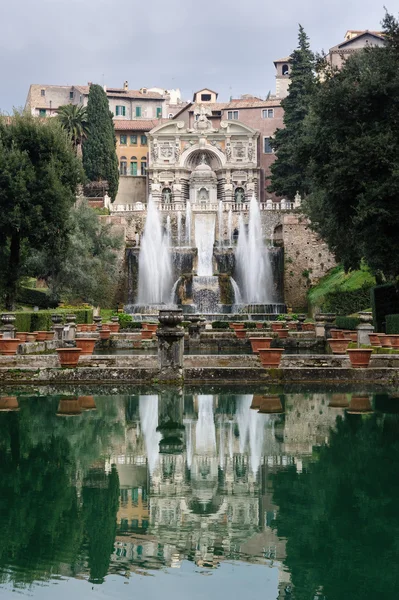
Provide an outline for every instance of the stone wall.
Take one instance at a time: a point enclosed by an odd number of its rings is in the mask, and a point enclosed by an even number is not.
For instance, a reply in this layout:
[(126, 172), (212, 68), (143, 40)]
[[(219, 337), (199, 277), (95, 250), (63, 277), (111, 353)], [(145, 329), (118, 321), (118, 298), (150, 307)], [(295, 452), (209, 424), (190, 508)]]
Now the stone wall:
[[(119, 184), (117, 196), (114, 203), (116, 205), (123, 204), (121, 205), (132, 204), (139, 202), (145, 202), (147, 195), (147, 180), (145, 176), (119, 176)], [(141, 168), (139, 164), (137, 168)]]

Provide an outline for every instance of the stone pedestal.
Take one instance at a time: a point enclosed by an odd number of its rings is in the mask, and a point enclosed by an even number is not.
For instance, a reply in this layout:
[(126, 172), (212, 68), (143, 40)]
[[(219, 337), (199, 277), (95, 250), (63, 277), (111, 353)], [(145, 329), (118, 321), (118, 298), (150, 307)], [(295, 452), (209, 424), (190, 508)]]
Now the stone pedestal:
[(325, 330), (326, 324), (324, 320), (320, 315), (316, 315), (315, 320), (315, 334), (317, 339), (324, 339), (325, 337)]
[(60, 324), (56, 324), (58, 325), (54, 325), (52, 329), (54, 330), (55, 334), (54, 339), (57, 341), (62, 342), (63, 340), (64, 325)]
[(174, 381), (183, 377), (184, 334), (184, 329), (179, 326), (183, 319), (183, 314), (182, 310), (162, 310), (159, 314), (159, 318), (160, 326), (156, 334), (158, 339), (158, 355), (159, 379), (163, 381)]
[(370, 341), (369, 334), (371, 334), (374, 332), (374, 328), (372, 324), (370, 323), (362, 323), (357, 326), (357, 343), (359, 348), (362, 345), (370, 345)]

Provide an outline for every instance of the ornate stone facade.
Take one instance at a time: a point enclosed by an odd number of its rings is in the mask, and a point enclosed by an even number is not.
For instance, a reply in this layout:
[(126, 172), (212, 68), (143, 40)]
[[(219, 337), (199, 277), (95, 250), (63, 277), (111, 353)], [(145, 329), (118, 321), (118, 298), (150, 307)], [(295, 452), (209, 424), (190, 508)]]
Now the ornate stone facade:
[(218, 200), (241, 203), (248, 201), (259, 189), (259, 163), (258, 142), (259, 132), (238, 121), (221, 121), (219, 127), (215, 129), (209, 118), (209, 108), (205, 105), (199, 104), (193, 109), (196, 119), (191, 129), (182, 121), (171, 121), (154, 128), (149, 135), (149, 190), (155, 200), (161, 203), (171, 203), (184, 206), (189, 199), (193, 205), (214, 206)]

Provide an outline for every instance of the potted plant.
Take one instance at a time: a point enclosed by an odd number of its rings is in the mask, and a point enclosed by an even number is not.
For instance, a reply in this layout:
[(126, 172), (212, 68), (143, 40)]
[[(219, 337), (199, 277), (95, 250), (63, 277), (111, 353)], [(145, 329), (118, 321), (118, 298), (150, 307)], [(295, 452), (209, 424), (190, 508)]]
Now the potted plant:
[(328, 339), (327, 341), (331, 349), (333, 354), (345, 354), (350, 342), (349, 340), (341, 339)]
[(281, 359), (284, 349), (282, 348), (271, 348), (267, 349), (259, 349), (259, 356), (263, 367), (272, 368), (278, 368), (280, 365)]
[(102, 325), (99, 334), (101, 340), (108, 340), (110, 337), (111, 332), (108, 326), (104, 325)]
[(95, 347), (96, 339), (94, 338), (80, 338), (76, 339), (76, 346), (81, 349), (81, 354), (84, 355), (92, 355)]
[(81, 352), (81, 348), (58, 348), (57, 351), (61, 367), (73, 368), (77, 366)]
[(18, 347), (21, 342), (22, 341), (18, 338), (5, 338), (3, 337), (0, 341), (0, 353), (3, 355), (9, 356), (14, 355), (17, 353)]
[(370, 360), (373, 349), (348, 349), (347, 352), (349, 356), (352, 368), (368, 368)]
[(259, 353), (259, 349), (263, 348), (265, 349), (270, 348), (271, 343), (273, 339), (274, 338), (268, 337), (250, 337), (249, 340), (250, 341), (253, 353), (257, 354)]

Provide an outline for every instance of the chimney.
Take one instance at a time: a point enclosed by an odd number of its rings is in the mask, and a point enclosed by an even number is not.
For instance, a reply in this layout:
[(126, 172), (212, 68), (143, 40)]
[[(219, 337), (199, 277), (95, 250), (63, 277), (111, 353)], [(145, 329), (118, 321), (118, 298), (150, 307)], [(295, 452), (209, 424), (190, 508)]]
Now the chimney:
[(126, 81), (128, 80), (124, 81), (124, 85), (123, 86), (125, 91), (128, 91), (129, 87), (128, 81)]

